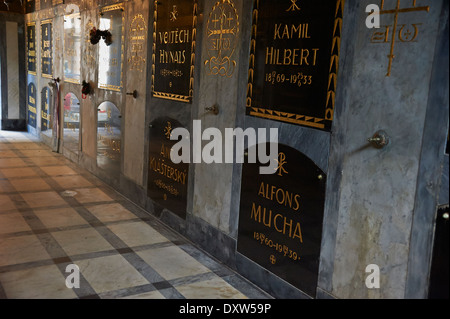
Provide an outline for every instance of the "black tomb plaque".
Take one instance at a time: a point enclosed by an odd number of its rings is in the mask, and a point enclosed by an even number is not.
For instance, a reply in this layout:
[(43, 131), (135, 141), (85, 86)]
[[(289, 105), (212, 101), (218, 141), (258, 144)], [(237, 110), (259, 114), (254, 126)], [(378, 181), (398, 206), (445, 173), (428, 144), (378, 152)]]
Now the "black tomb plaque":
[(184, 219), (186, 218), (187, 192), (189, 165), (184, 163), (174, 164), (171, 160), (170, 155), (172, 147), (178, 142), (169, 140), (173, 129), (184, 127), (179, 122), (171, 118), (163, 117), (155, 120), (151, 123), (149, 137), (149, 144), (148, 191), (148, 196), (161, 206), (169, 210)]
[(237, 251), (244, 255), (264, 268), (298, 288), (314, 298), (317, 284), (322, 231), (326, 177), (323, 171), (311, 160), (300, 152), (288, 146), (279, 144), (278, 167), (276, 173), (271, 175), (259, 175), (260, 163), (253, 164), (245, 163), (243, 167), (240, 206)]
[(36, 74), (36, 26), (35, 22), (32, 22), (27, 24), (27, 70), (29, 74), (37, 75)]
[(28, 125), (32, 126), (30, 127), (36, 128), (36, 95), (37, 97), (36, 88), (34, 84), (35, 83), (29, 83), (28, 88), (27, 112), (28, 116), (27, 115), (28, 121)]
[(259, 0), (254, 2), (252, 39), (247, 96), (247, 115), (295, 124), (330, 131), (333, 118), (339, 56), (340, 37), (344, 0), (320, 1), (309, 0), (295, 1), (288, 1)]
[(50, 125), (50, 103), (52, 94), (51, 93), (50, 89), (46, 86), (41, 92), (41, 131), (46, 131), (49, 129)]
[(152, 92), (154, 97), (167, 99), (184, 102), (191, 102), (193, 95), (195, 52), (196, 38), (197, 4), (196, 0), (184, 1), (186, 0), (170, 0), (168, 1), (155, 1), (153, 44)]
[(52, 61), (52, 19), (46, 20), (41, 22), (41, 66), (42, 76), (48, 78), (52, 78), (52, 68), (53, 70)]

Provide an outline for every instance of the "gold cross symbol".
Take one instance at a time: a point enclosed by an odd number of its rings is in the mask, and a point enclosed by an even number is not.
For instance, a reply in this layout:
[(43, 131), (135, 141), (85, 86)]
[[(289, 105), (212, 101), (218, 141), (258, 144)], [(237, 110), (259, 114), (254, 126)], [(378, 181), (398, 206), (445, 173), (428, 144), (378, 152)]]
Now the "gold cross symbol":
[(276, 262), (276, 257), (273, 255), (271, 255), (270, 258), (270, 262), (273, 264), (277, 263)]
[(279, 176), (283, 176), (283, 173), (288, 174), (288, 172), (283, 166), (288, 163), (287, 162), (285, 159), (286, 159), (286, 156), (283, 152), (279, 153), (279, 160), (276, 160), (278, 164), (277, 171)]
[(216, 30), (217, 26), (217, 23), (221, 20), (218, 19), (216, 14), (214, 15), (215, 17), (216, 18), (211, 21), (214, 23), (214, 27)]
[(295, 3), (299, 0), (290, 0), (291, 2), (291, 3), (290, 7), (286, 10), (287, 12), (292, 11), (300, 10), (300, 6), (299, 8), (298, 5)]
[[(380, 14), (394, 14), (394, 22), (392, 35), (390, 53), (388, 56), (389, 60), (388, 71), (386, 76), (389, 77), (391, 74), (392, 64), (395, 57), (394, 52), (394, 48), (396, 39), (396, 35), (398, 24), (398, 18), (400, 13), (423, 11), (429, 12), (430, 8), (429, 6), (416, 7), (416, 0), (413, 0), (413, 7), (407, 8), (400, 8), (400, 4), (401, 0), (397, 0), (397, 4), (395, 9), (389, 10), (384, 10), (384, 0), (381, 0), (381, 7)], [(417, 37), (417, 31), (415, 35)]]
[(170, 21), (172, 21), (172, 22), (176, 20), (177, 20), (178, 15), (177, 6), (175, 5), (173, 5), (173, 10), (174, 11), (170, 12)]
[(172, 132), (172, 126), (171, 122), (167, 122), (167, 127), (166, 125), (164, 133), (167, 139), (170, 139)]

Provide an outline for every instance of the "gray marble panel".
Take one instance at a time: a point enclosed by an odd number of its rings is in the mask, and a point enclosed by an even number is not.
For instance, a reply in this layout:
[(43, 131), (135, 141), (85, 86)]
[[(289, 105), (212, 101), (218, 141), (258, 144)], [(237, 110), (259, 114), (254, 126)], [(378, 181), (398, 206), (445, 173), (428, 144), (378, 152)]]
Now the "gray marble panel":
[(8, 62), (7, 64), (8, 92), (8, 119), (19, 119), (19, 97), (20, 93), (19, 82), (19, 56), (18, 52), (19, 48), (18, 29), (18, 23), (16, 22), (6, 21), (6, 43), (7, 55), (6, 57)]
[[(330, 163), (333, 163), (327, 193), (337, 192), (337, 204), (333, 195), (329, 196), (328, 209), (337, 211), (337, 236), (334, 248), (334, 261), (323, 259), (327, 264), (333, 262), (332, 290), (327, 291), (340, 298), (403, 298), (405, 293), (409, 248), (418, 173), (429, 90), (439, 16), (441, 11), (442, 1), (409, 3), (402, 1), (402, 6), (412, 9), (397, 16), (387, 13), (382, 15), (380, 31), (364, 27), (367, 15), (363, 10), (371, 1), (349, 2), (345, 4), (349, 10), (344, 15), (355, 14), (352, 27), (359, 30), (348, 44), (354, 52), (349, 85), (337, 94), (345, 94), (343, 104), (337, 106), (337, 116), (333, 125), (335, 131), (332, 139)], [(365, 267), (370, 264), (378, 264), (381, 271), (381, 289), (369, 290), (365, 284)], [(366, 142), (379, 129), (387, 130), (391, 143), (384, 149), (376, 149)], [(389, 34), (389, 42), (375, 42), (376, 32), (386, 32), (388, 25), (398, 25), (397, 32)], [(415, 41), (406, 41), (407, 26), (418, 32)], [(398, 1), (384, 1), (384, 9), (395, 9)], [(429, 6), (429, 10), (421, 10), (421, 6)], [(329, 246), (333, 242), (331, 238), (327, 238)], [(395, 58), (389, 52), (393, 47)], [(413, 29), (414, 23), (418, 29)]]

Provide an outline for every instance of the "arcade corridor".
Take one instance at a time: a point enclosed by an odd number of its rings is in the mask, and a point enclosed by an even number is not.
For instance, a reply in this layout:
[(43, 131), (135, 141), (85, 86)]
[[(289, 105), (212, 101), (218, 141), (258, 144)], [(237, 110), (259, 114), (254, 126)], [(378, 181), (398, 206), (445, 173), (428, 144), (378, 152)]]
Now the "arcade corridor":
[[(270, 297), (222, 264), (205, 254), (188, 241), (136, 206), (85, 170), (79, 168), (61, 155), (53, 152), (46, 146), (27, 133), (0, 131), (0, 243), (0, 299), (7, 298), (18, 299), (27, 298), (104, 298), (199, 299), (208, 298), (217, 299), (266, 298)], [(76, 264), (80, 270), (80, 288), (67, 289), (65, 282), (71, 272), (65, 270), (68, 264)]]
[[(265, 305), (281, 299), (448, 299), (449, 221), (449, 0), (123, 0), (0, 0), (0, 299), (163, 298), (193, 305), (195, 299), (254, 299)], [(294, 300), (295, 313), (305, 312)]]

